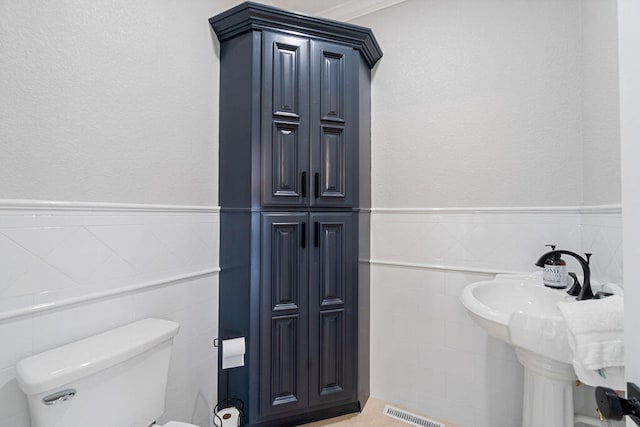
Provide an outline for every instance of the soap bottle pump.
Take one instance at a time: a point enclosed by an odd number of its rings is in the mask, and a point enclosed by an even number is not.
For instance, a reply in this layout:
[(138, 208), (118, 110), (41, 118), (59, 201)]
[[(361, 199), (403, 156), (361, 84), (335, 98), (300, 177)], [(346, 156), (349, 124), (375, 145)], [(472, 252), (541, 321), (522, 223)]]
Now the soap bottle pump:
[[(544, 285), (551, 288), (559, 289), (563, 289), (567, 287), (567, 271), (566, 262), (561, 258), (561, 254), (554, 254), (547, 259), (544, 264), (543, 281)], [(544, 245), (550, 247), (552, 251), (555, 250), (556, 245)]]

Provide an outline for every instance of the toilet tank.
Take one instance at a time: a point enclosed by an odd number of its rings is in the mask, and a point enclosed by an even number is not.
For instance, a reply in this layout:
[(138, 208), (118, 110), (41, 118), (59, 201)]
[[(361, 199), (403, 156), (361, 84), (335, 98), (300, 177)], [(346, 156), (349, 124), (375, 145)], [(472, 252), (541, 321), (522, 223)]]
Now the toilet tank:
[(28, 398), (32, 427), (147, 427), (164, 412), (166, 387), (173, 337), (177, 334), (179, 327), (178, 323), (157, 319), (146, 319), (26, 358), (16, 365), (17, 382)]

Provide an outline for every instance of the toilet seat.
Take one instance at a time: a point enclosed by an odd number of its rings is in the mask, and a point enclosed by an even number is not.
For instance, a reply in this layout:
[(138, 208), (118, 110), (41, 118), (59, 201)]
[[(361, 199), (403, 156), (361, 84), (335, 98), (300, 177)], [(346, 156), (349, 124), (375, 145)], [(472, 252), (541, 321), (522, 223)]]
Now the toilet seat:
[(169, 422), (163, 425), (158, 425), (158, 427), (198, 427), (198, 426), (188, 423), (173, 421), (169, 421)]

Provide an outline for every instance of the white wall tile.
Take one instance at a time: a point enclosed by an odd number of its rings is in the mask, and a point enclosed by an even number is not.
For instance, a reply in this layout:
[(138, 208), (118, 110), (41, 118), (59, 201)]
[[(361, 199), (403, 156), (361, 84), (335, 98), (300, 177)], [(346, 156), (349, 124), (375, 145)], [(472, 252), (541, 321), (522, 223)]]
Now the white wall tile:
[[(116, 290), (123, 286), (216, 268), (218, 264), (219, 219), (216, 213), (117, 212), (0, 211), (0, 313), (86, 295), (97, 291)], [(174, 341), (172, 368), (170, 372), (166, 413), (162, 418), (208, 425), (211, 411), (217, 400), (217, 353), (212, 343), (217, 334), (218, 279), (216, 274), (208, 274), (197, 278), (168, 283), (161, 286), (79, 304), (17, 319), (0, 321), (0, 340), (3, 344), (0, 354), (0, 426), (28, 427), (29, 421), (25, 397), (16, 384), (14, 366), (22, 358), (147, 317), (156, 317), (178, 321), (181, 325), (179, 334)]]
[(33, 333), (34, 323), (32, 319), (17, 319), (0, 324), (0, 343), (2, 343), (2, 351), (0, 351), (0, 369), (12, 368), (16, 361), (31, 355), (33, 352)]
[(40, 353), (62, 345), (66, 344), (133, 322), (133, 314), (131, 300), (126, 296), (82, 304), (65, 309), (39, 315), (33, 318), (33, 332), (32, 337), (34, 354)]
[[(483, 374), (478, 374), (479, 360), (487, 357), (517, 365), (516, 359), (504, 355), (506, 345), (497, 347), (486, 345), (487, 335), (471, 321), (457, 299), (459, 291), (464, 285), (490, 276), (457, 272), (433, 271), (422, 269), (374, 265), (372, 272), (371, 313), (371, 395), (398, 403), (420, 412), (425, 413), (463, 425), (465, 420), (449, 412), (451, 398), (445, 392), (446, 388), (463, 387), (484, 391), (488, 386)], [(521, 393), (521, 388), (515, 392)]]
[[(14, 367), (12, 366), (8, 368), (0, 369), (0, 414), (8, 418), (22, 413), (23, 414), (28, 412), (28, 408), (26, 396), (20, 391), (15, 376), (16, 376)], [(3, 427), (5, 425), (3, 421), (2, 423)]]
[[(511, 427), (521, 424), (523, 374), (512, 347), (488, 336), (468, 315), (458, 299), (462, 289), (472, 282), (492, 279), (495, 274), (458, 271), (467, 269), (526, 271), (536, 271), (534, 264), (549, 242), (576, 252), (593, 251), (592, 266), (595, 279), (612, 281), (621, 276), (621, 232), (619, 215), (611, 214), (523, 213), (477, 212), (473, 214), (449, 213), (381, 213), (372, 215), (372, 259), (390, 264), (373, 264), (371, 282), (371, 391), (372, 395), (463, 426), (484, 427)], [(420, 264), (422, 268), (394, 266), (393, 262)], [(578, 271), (579, 265), (567, 257), (569, 269)], [(460, 411), (460, 402), (466, 402), (465, 411)]]
[(622, 276), (623, 272), (622, 257), (622, 222), (620, 214), (585, 214), (582, 218), (582, 251), (594, 253), (591, 259), (592, 273), (594, 279), (601, 282), (611, 282), (619, 284), (623, 282)]
[[(156, 236), (152, 226), (148, 224), (142, 226), (137, 225), (130, 225), (90, 226), (88, 230), (117, 253), (137, 271), (141, 272), (150, 271), (176, 270), (181, 264), (181, 260), (178, 260)], [(137, 242), (144, 243), (144, 250), (140, 250), (140, 245), (131, 244)]]
[(5, 294), (15, 296), (23, 294), (28, 295), (34, 295), (37, 299), (42, 300), (45, 294), (49, 292), (57, 292), (65, 290), (68, 291), (75, 290), (76, 295), (81, 287), (79, 284), (70, 277), (47, 263), (37, 261), (32, 264), (27, 272), (14, 280), (10, 282)]
[(15, 307), (27, 307), (39, 304), (38, 303), (34, 295), (28, 294), (30, 295), (20, 295), (4, 296), (0, 297), (0, 312), (7, 312), (15, 309)]
[(133, 294), (131, 298), (133, 306), (132, 310), (137, 316), (146, 317), (161, 317), (173, 313), (182, 306), (182, 301), (185, 297), (184, 293), (178, 287), (167, 285), (169, 286), (162, 286), (143, 292)]
[[(174, 275), (189, 273), (198, 269), (217, 268), (219, 231), (218, 214), (146, 212), (103, 212), (24, 211), (19, 215), (13, 211), (0, 211), (0, 283), (0, 306), (5, 310), (22, 308), (28, 300), (15, 298), (24, 295), (38, 295), (39, 301), (50, 301), (61, 295), (71, 297)], [(8, 222), (14, 227), (5, 227)]]
[[(621, 249), (622, 235), (620, 214), (596, 214), (590, 213), (578, 214), (547, 212), (534, 213), (496, 212), (477, 212), (473, 214), (424, 212), (407, 214), (400, 211), (396, 213), (373, 213), (372, 218), (372, 259), (383, 261), (438, 265), (494, 270), (535, 271), (534, 263), (544, 251), (546, 244), (555, 244), (559, 247), (579, 252), (593, 252), (593, 275), (600, 281), (621, 282), (622, 272)], [(571, 259), (567, 259), (570, 268), (576, 271), (580, 267)]]
[[(468, 283), (493, 277), (489, 274), (374, 265), (372, 272), (372, 395), (465, 425), (465, 416), (477, 422), (474, 426), (495, 425), (490, 400), (479, 400), (463, 414), (456, 412), (450, 398), (461, 390), (479, 390), (487, 395), (518, 386), (513, 395), (514, 409), (502, 414), (511, 422), (518, 419), (521, 371), (511, 348), (488, 337), (468, 317), (457, 296)], [(6, 311), (38, 303), (49, 302), (111, 287), (218, 265), (218, 215), (85, 213), (42, 215), (30, 213), (22, 216), (13, 214), (0, 214), (0, 247), (6, 267), (0, 270), (0, 310)], [(494, 214), (428, 214), (372, 215), (372, 247), (373, 259), (489, 269), (531, 269), (542, 245), (552, 242), (575, 249), (580, 246), (594, 251), (593, 268), (611, 281), (621, 272), (620, 258), (621, 226), (613, 215)], [(206, 419), (206, 403), (215, 404), (215, 351), (210, 345), (217, 329), (217, 276), (209, 276), (197, 279), (42, 315), (11, 326), (9, 322), (0, 323), (0, 333), (16, 344), (0, 361), (8, 369), (21, 357), (151, 315), (181, 322), (181, 331), (175, 342), (168, 392), (170, 396), (166, 417), (185, 421)], [(10, 414), (0, 411), (0, 424), (24, 427), (25, 413)], [(492, 371), (502, 366), (510, 368), (499, 374)], [(73, 262), (89, 259), (80, 266)], [(68, 252), (63, 248), (75, 243)]]

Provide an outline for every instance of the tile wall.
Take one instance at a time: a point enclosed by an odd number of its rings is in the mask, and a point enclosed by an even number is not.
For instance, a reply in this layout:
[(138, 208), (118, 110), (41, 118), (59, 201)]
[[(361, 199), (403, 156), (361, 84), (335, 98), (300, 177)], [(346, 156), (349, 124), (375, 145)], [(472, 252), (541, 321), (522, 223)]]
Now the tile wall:
[[(0, 320), (0, 399), (0, 426), (25, 427), (29, 425), (26, 400), (15, 383), (15, 363), (26, 356), (149, 316), (179, 321), (182, 329), (175, 341), (168, 387), (167, 412), (160, 420), (174, 419), (209, 426), (211, 409), (216, 400), (216, 354), (210, 343), (217, 331), (218, 214), (215, 210), (144, 208), (85, 207), (78, 209), (47, 209), (0, 203)], [(622, 281), (620, 212), (585, 211), (397, 210), (377, 209), (372, 216), (372, 362), (371, 395), (465, 426), (484, 427), (510, 427), (520, 424), (521, 409), (522, 371), (511, 348), (488, 336), (469, 319), (457, 298), (462, 288), (472, 282), (492, 277), (498, 271), (533, 271), (532, 263), (542, 253), (544, 244), (555, 243), (564, 248), (594, 252), (593, 262), (594, 276), (601, 281)], [(8, 319), (8, 314), (35, 307), (112, 293), (116, 294)], [(131, 287), (143, 283), (154, 285), (134, 291)], [(170, 277), (183, 277), (177, 281), (163, 283)], [(501, 406), (500, 414), (490, 410)]]
[(583, 252), (589, 252), (593, 253), (591, 260), (592, 273), (595, 279), (604, 282), (611, 282), (623, 285), (622, 249), (622, 220), (621, 213), (610, 213), (584, 212), (581, 216), (581, 247)]
[(155, 317), (177, 321), (182, 326), (175, 340), (168, 384), (167, 411), (159, 421), (171, 419), (209, 426), (211, 410), (216, 401), (216, 352), (211, 343), (217, 333), (218, 281), (218, 243), (219, 217), (216, 209), (146, 206), (64, 204), (56, 207), (44, 207), (44, 203), (21, 203), (3, 200), (0, 204), (0, 367), (0, 424), (4, 427), (29, 427), (27, 401), (15, 382), (15, 364), (24, 357), (147, 317)]
[[(523, 379), (522, 370), (511, 347), (487, 335), (467, 315), (457, 297), (466, 284), (494, 277), (497, 272), (519, 272), (536, 270), (533, 264), (545, 249), (544, 245), (550, 243), (579, 252), (591, 250), (594, 254), (592, 263), (595, 279), (621, 283), (622, 272), (620, 248), (622, 235), (620, 209), (549, 209), (528, 210), (510, 209), (410, 210), (374, 209), (372, 216), (372, 246), (371, 395), (412, 409), (466, 427), (512, 427), (521, 424)], [(576, 393), (580, 398), (576, 410), (592, 411), (583, 394)], [(578, 266), (568, 262), (572, 270)]]

